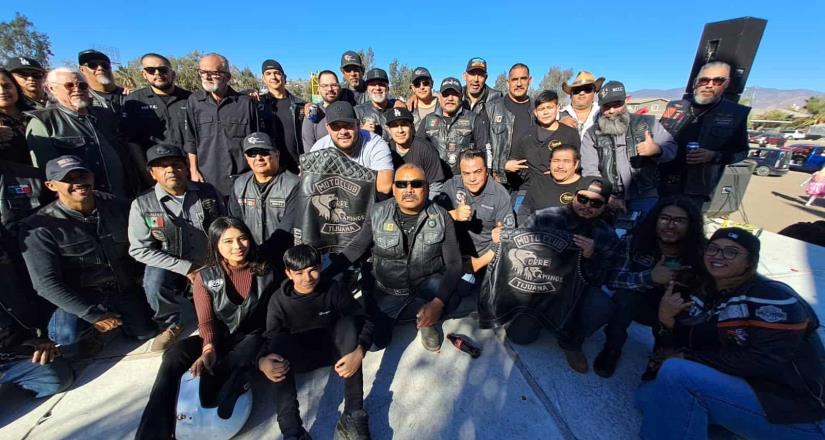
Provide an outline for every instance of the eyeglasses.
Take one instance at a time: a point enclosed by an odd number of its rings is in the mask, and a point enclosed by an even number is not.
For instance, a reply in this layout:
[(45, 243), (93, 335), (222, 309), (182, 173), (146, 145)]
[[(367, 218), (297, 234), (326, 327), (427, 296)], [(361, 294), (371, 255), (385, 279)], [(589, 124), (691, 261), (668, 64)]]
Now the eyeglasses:
[(72, 91), (76, 86), (78, 90), (79, 90), (83, 91), (88, 90), (89, 86), (88, 83), (84, 82), (67, 82), (62, 84), (63, 87), (68, 91)]
[(574, 95), (582, 93), (587, 93), (585, 94), (593, 93), (595, 90), (595, 86), (591, 84), (590, 85), (586, 85), (577, 87), (573, 87), (571, 90), (572, 94)]
[(707, 85), (712, 82), (714, 86), (720, 86), (729, 80), (727, 77), (715, 77), (711, 78), (707, 77), (700, 77), (696, 79), (696, 86), (703, 86)]
[(270, 156), (273, 152), (272, 150), (254, 149), (253, 150), (249, 150), (244, 153), (245, 156), (249, 158), (254, 158), (259, 156), (266, 157)]
[(103, 61), (91, 61), (83, 64), (83, 65), (92, 70), (96, 70), (98, 67), (102, 67), (105, 70), (110, 70), (111, 68), (111, 64), (107, 62)]
[(707, 247), (705, 251), (705, 254), (712, 257), (715, 256), (721, 252), (722, 257), (727, 260), (733, 260), (742, 253), (738, 248), (731, 246), (725, 247), (721, 247), (711, 242)]
[(144, 67), (144, 69), (143, 69), (147, 74), (154, 75), (157, 73), (164, 75), (168, 74), (170, 72), (170, 68), (165, 66), (161, 66), (157, 67)]
[(14, 74), (24, 78), (30, 78), (38, 80), (44, 78), (44, 74), (42, 72), (36, 71), (15, 71)]
[(404, 189), (408, 187), (412, 187), (414, 189), (420, 189), (424, 187), (426, 181), (419, 179), (413, 180), (406, 180), (408, 181), (400, 180), (394, 182), (394, 186), (398, 189)]
[(203, 77), (220, 77), (224, 76), (228, 74), (228, 72), (224, 71), (212, 71), (198, 70), (199, 75)]
[(331, 90), (340, 88), (340, 85), (336, 83), (332, 84), (319, 84), (319, 88), (325, 90)]
[(578, 203), (586, 206), (588, 205), (596, 209), (603, 207), (605, 204), (604, 200), (592, 199), (580, 194), (576, 194), (576, 199)]
[(667, 215), (662, 214), (658, 218), (658, 222), (665, 224), (671, 224), (675, 226), (680, 226), (684, 225), (688, 223), (688, 217), (674, 217)]
[(417, 80), (413, 82), (413, 86), (417, 88), (420, 87), (424, 86), (425, 87), (431, 86), (432, 84), (430, 80)]

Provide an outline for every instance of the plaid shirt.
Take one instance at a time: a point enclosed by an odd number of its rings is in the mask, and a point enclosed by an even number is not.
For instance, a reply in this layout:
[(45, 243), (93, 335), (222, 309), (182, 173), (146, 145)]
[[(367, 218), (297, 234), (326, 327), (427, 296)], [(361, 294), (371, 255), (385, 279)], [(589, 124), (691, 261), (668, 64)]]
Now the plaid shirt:
[(638, 255), (632, 252), (630, 239), (625, 238), (621, 240), (619, 245), (616, 250), (617, 259), (615, 260), (618, 264), (609, 269), (606, 281), (607, 286), (612, 289), (619, 289), (637, 291), (642, 291), (653, 289), (655, 285), (652, 280), (651, 272), (657, 261), (656, 257), (649, 255)]

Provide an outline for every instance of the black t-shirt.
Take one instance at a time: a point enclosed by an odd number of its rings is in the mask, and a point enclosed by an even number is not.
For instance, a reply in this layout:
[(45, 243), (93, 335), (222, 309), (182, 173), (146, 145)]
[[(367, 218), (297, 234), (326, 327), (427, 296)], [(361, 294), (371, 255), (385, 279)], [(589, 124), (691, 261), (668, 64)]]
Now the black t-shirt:
[(396, 208), (396, 219), (403, 234), (404, 238), (404, 244), (405, 252), (408, 250), (410, 242), (410, 237), (414, 231), (418, 221), (419, 213), (414, 214), (410, 215), (403, 213), (400, 209)]
[(579, 181), (566, 184), (560, 184), (547, 175), (541, 175), (535, 179), (526, 194), (518, 213), (520, 221), (539, 209), (562, 206), (569, 204), (575, 195), (576, 188)]
[(423, 169), (429, 183), (445, 181), (440, 159), (436, 150), (427, 140), (419, 138), (414, 138), (413, 142), (406, 154), (402, 156), (398, 151), (394, 141), (390, 141), (390, 147), (394, 168), (397, 169), (402, 165), (408, 163), (416, 165)]
[(533, 116), (531, 110), (531, 102), (528, 100), (523, 103), (515, 103), (508, 95), (504, 99), (506, 109), (515, 115), (515, 119), (511, 139), (520, 139), (529, 133)]
[(287, 152), (297, 161), (298, 155), (294, 120), (294, 116), (290, 111), (290, 101), (288, 98), (282, 99), (271, 98), (275, 104), (273, 109), (275, 113), (272, 119), (273, 135), (273, 141), (278, 148), (282, 153)]
[(579, 149), (581, 141), (577, 130), (560, 123), (555, 130), (548, 130), (536, 125), (527, 135), (514, 143), (510, 158), (512, 160), (519, 160), (526, 159), (528, 168), (520, 174), (525, 181), (519, 189), (525, 190), (529, 189), (531, 180), (536, 179), (540, 176), (547, 176), (542, 173), (547, 172), (551, 151), (550, 144), (572, 145)]

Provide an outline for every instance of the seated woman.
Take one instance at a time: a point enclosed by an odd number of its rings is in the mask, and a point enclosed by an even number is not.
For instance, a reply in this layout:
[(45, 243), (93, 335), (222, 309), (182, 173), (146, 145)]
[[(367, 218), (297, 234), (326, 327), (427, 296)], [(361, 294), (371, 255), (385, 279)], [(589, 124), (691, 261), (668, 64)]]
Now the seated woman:
[(661, 301), (659, 309), (660, 332), (678, 347), (662, 365), (655, 380), (642, 385), (637, 392), (637, 405), (644, 414), (640, 437), (646, 439), (707, 439), (709, 425), (721, 426), (741, 437), (751, 439), (825, 439), (825, 377), (823, 366), (823, 347), (817, 332), (819, 321), (810, 306), (789, 286), (756, 274), (760, 245), (759, 239), (741, 228), (724, 228), (714, 233), (705, 251), (704, 263), (713, 281), (687, 302), (675, 289), (675, 283), (671, 282)]
[[(271, 294), (277, 287), (272, 270), (265, 262), (258, 261), (256, 245), (248, 228), (241, 220), (233, 217), (218, 217), (210, 226), (208, 232), (211, 263), (197, 272), (193, 285), (193, 298), (197, 315), (199, 335), (182, 339), (165, 352), (136, 436), (137, 439), (174, 439), (176, 403), (181, 376), (188, 370), (195, 376), (201, 376), (201, 400), (205, 406), (217, 406), (216, 397), (218, 390), (231, 376), (233, 380), (246, 381), (255, 369), (255, 364), (263, 339), (267, 307)], [(220, 416), (223, 408), (217, 409)]]

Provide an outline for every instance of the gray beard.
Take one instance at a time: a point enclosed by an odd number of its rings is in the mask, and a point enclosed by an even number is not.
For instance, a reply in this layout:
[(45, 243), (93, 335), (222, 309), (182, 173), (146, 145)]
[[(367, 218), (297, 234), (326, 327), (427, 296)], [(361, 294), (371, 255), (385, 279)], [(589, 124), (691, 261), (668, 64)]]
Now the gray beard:
[(104, 76), (100, 76), (96, 78), (98, 79), (97, 80), (101, 85), (106, 86), (110, 85), (113, 81), (109, 78)]
[(610, 118), (603, 116), (603, 115), (598, 118), (598, 124), (601, 132), (608, 135), (623, 135), (627, 132), (630, 122), (630, 115), (626, 112), (620, 115)]
[(704, 98), (697, 92), (699, 91), (694, 91), (694, 101), (696, 104), (703, 105), (711, 104), (717, 101), (722, 97), (720, 96), (712, 97), (708, 98)]
[(387, 99), (387, 95), (386, 93), (382, 93), (378, 94), (369, 93), (369, 98), (374, 104), (381, 105), (385, 103)]
[(77, 110), (85, 108), (89, 106), (89, 104), (87, 101), (80, 98), (70, 98), (70, 102)]
[(213, 84), (209, 85), (205, 83), (201, 83), (204, 90), (210, 93), (214, 93), (218, 91), (221, 87), (220, 88), (220, 84)]

